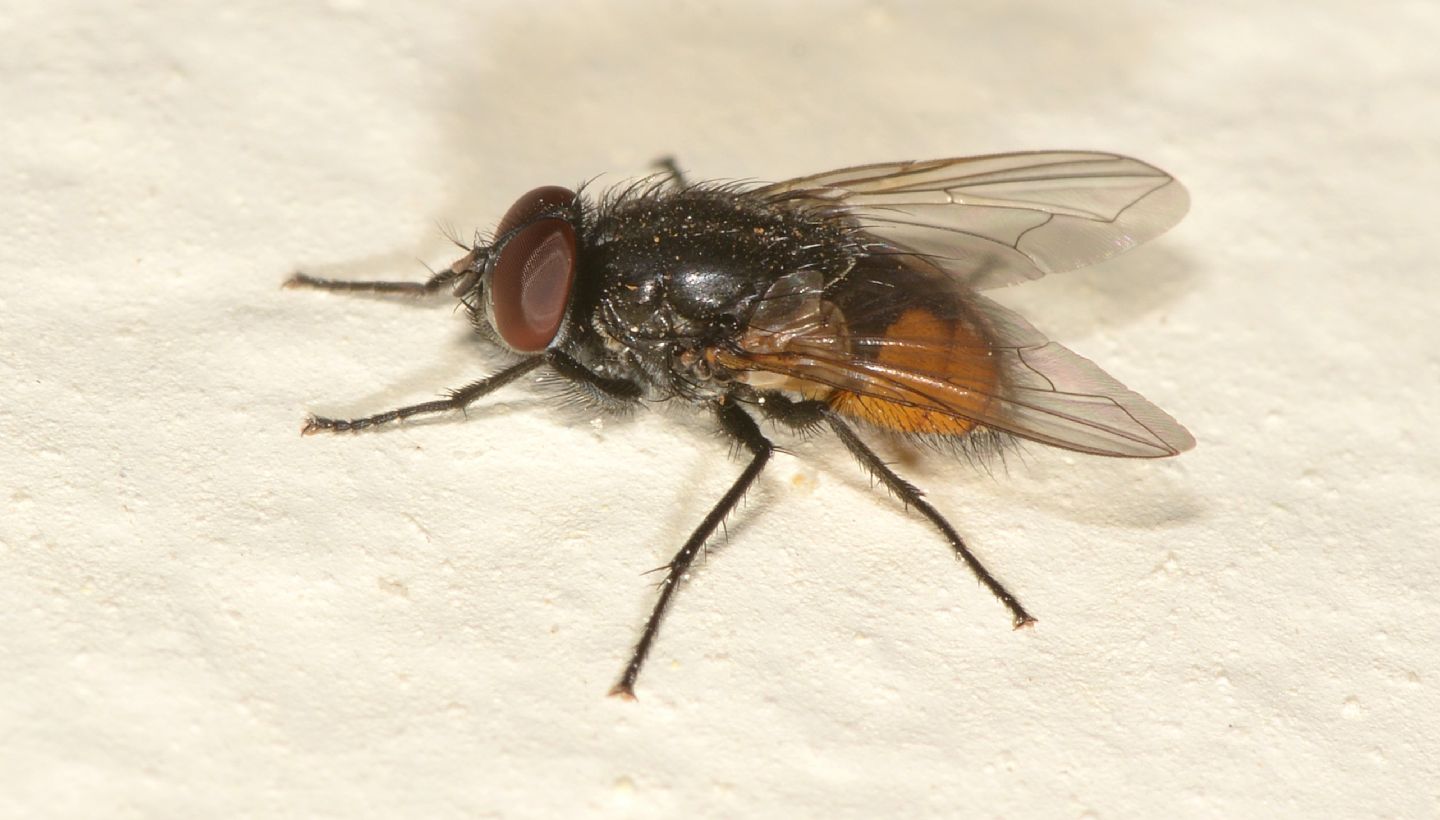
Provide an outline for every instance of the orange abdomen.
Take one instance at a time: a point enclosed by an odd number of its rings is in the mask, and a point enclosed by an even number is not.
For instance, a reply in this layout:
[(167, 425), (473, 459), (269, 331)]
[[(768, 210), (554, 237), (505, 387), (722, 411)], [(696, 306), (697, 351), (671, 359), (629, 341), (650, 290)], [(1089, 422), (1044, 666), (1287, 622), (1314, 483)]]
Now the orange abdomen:
[(826, 400), (836, 411), (860, 421), (896, 432), (950, 436), (962, 436), (972, 431), (995, 395), (1001, 378), (999, 358), (994, 355), (982, 330), (970, 321), (945, 318), (923, 308), (909, 308), (882, 331), (883, 340), (874, 351), (856, 351), (886, 371), (895, 388), (882, 381), (867, 385), (865, 395), (845, 389), (835, 390)]

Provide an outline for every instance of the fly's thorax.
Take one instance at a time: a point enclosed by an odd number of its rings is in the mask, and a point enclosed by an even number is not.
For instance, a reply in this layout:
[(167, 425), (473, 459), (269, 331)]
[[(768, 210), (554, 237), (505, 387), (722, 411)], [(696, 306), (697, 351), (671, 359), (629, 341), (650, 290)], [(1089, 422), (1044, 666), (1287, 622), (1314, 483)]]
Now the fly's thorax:
[(851, 251), (843, 225), (801, 211), (753, 200), (726, 188), (685, 190), (663, 195), (648, 194), (602, 206), (595, 220), (592, 243), (600, 284), (597, 317), (606, 333), (624, 345), (638, 349), (664, 348), (669, 354), (732, 338), (742, 330), (757, 304), (777, 279), (800, 269), (836, 275), (850, 264)]

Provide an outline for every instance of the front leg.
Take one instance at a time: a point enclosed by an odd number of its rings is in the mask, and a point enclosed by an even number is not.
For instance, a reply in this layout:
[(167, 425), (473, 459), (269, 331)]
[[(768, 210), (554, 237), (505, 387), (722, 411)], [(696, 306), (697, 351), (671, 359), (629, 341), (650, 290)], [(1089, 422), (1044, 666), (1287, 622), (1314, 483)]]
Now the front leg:
[(752, 460), (726, 493), (707, 515), (666, 567), (666, 574), (660, 585), (660, 595), (645, 625), (643, 632), (621, 677), (609, 693), (613, 696), (634, 700), (634, 684), (655, 639), (661, 622), (680, 581), (707, 540), (744, 495), (763, 469), (773, 453), (774, 446), (762, 433), (752, 418), (734, 402), (714, 406), (722, 429), (732, 438), (752, 453)]
[(592, 371), (568, 354), (558, 350), (548, 352), (546, 357), (552, 370), (565, 379), (593, 390), (593, 397), (600, 400), (624, 404), (638, 401), (642, 396), (642, 390), (636, 382), (602, 376)]
[(338, 280), (311, 276), (302, 272), (297, 272), (281, 286), (288, 289), (304, 288), (357, 293), (412, 295), (416, 296), (433, 295), (448, 285), (459, 280), (464, 276), (483, 267), (485, 256), (489, 250), (485, 248), (474, 248), (465, 256), (447, 268), (435, 273), (425, 282), (393, 281), (364, 281)]
[(460, 273), (449, 268), (435, 274), (424, 282), (392, 281), (364, 281), (338, 280), (311, 276), (302, 272), (296, 272), (281, 286), (288, 289), (308, 288), (312, 289), (375, 294), (396, 294), (422, 296), (438, 293), (443, 287), (459, 278)]
[(462, 409), (485, 395), (517, 379), (546, 362), (543, 357), (534, 357), (517, 363), (493, 375), (452, 391), (447, 398), (399, 408), (366, 417), (354, 419), (336, 419), (313, 416), (308, 418), (301, 434), (308, 435), (324, 431), (338, 432), (359, 430), (378, 425), (419, 415)]

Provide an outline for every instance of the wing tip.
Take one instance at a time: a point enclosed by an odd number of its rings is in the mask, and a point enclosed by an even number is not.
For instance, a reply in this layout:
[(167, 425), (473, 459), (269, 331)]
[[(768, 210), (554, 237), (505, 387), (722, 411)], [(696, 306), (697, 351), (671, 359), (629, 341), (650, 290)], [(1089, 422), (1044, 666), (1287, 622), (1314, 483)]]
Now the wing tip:
[(1161, 438), (1157, 433), (1157, 440), (1162, 451), (1146, 457), (1153, 458), (1166, 458), (1178, 456), (1196, 447), (1197, 442), (1193, 435), (1185, 428), (1177, 423), (1173, 428), (1165, 431), (1165, 435)]

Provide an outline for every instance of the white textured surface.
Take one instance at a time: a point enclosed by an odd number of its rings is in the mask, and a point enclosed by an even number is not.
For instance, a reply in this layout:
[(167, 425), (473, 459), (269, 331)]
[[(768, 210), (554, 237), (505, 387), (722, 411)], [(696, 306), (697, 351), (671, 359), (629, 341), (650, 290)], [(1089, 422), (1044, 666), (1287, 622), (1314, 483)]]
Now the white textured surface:
[[(235, 3), (187, 12), (179, 4), (11, 1), (0, 14), (0, 222), (0, 492), (0, 817), (561, 816), (1430, 817), (1440, 812), (1439, 334), (1435, 244), (1440, 168), (1440, 4), (1410, 3), (830, 3), (804, 10), (765, 3), (659, 12), (652, 3)], [(428, 397), (494, 365), (453, 312), (278, 289), (290, 269), (416, 277), (454, 255), (434, 226), (485, 227), (531, 185), (639, 173), (651, 157), (673, 150), (696, 175), (776, 178), (864, 161), (1063, 146), (1129, 152), (1177, 173), (1194, 195), (1192, 215), (1162, 240), (1109, 265), (1005, 293), (1037, 323), (1182, 419), (1200, 448), (1168, 463), (1086, 459), (1037, 447), (994, 479), (943, 459), (904, 466), (1041, 620), (1021, 634), (928, 529), (868, 484), (829, 442), (793, 445), (678, 600), (633, 704), (604, 698), (653, 599), (642, 571), (663, 563), (738, 469), (700, 419), (665, 412), (599, 425), (548, 406), (536, 389), (508, 391), (471, 417), (360, 437), (298, 437), (305, 409), (356, 414)]]

